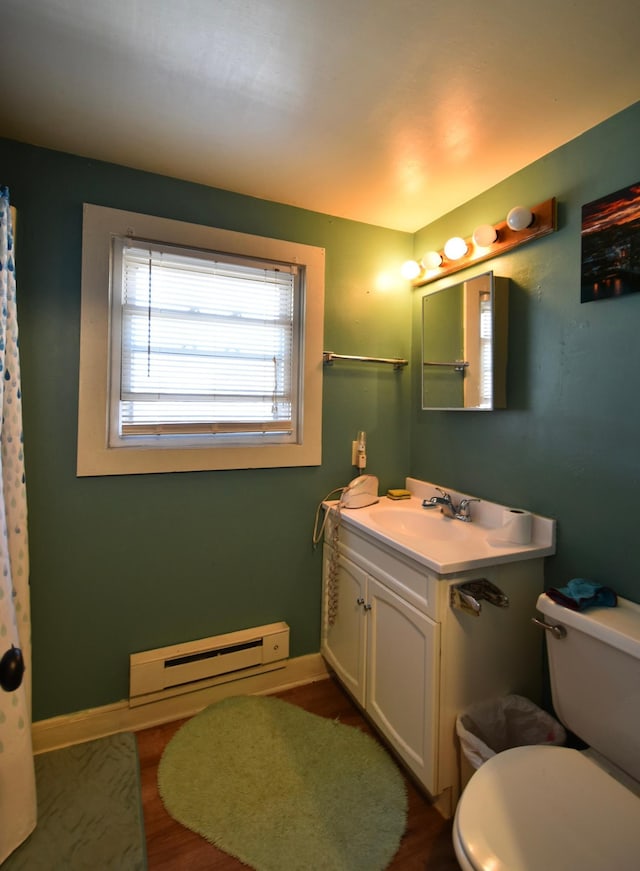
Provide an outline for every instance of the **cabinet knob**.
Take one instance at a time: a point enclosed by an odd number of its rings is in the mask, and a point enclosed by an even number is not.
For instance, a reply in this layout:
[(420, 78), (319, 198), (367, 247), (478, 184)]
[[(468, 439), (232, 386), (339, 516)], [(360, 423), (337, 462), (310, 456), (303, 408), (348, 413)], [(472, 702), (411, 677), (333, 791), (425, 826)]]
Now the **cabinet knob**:
[(358, 597), (357, 600), (356, 599), (358, 605), (364, 605), (365, 603), (365, 601), (363, 597)]
[(366, 603), (365, 605), (364, 603), (364, 609), (365, 611), (369, 611), (372, 609), (372, 605), (370, 603)]

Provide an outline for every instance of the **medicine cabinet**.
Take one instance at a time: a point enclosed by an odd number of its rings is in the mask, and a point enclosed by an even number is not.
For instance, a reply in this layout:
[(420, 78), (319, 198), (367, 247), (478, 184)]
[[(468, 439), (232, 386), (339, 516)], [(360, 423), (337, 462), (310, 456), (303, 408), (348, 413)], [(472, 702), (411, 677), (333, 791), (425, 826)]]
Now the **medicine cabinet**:
[(494, 276), (493, 272), (488, 272), (451, 286), (428, 293), (423, 297), (422, 320), (422, 409), (427, 410), (489, 410), (506, 407), (506, 373), (508, 317), (508, 279)]

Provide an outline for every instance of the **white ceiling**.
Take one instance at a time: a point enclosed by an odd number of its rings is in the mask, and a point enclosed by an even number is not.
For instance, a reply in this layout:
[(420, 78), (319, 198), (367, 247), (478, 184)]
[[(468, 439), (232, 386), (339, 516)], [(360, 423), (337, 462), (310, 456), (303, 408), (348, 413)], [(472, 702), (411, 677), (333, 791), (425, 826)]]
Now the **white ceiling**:
[(11, 138), (344, 217), (413, 232), (640, 98), (639, 8), (636, 0), (487, 0), (211, 0), (0, 0), (0, 134)]

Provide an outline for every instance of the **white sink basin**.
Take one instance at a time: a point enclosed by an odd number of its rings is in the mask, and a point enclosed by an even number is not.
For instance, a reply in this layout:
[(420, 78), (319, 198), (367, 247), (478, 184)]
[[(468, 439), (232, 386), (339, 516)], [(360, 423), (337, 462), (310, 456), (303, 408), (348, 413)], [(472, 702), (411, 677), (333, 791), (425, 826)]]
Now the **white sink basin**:
[(414, 537), (426, 543), (430, 541), (444, 541), (461, 542), (478, 534), (477, 529), (473, 524), (460, 521), (445, 517), (438, 508), (429, 509), (421, 508), (408, 508), (397, 506), (381, 508), (375, 512), (371, 512), (371, 522), (374, 527), (389, 535), (400, 535), (406, 537)]
[[(398, 503), (384, 497), (372, 505), (358, 509), (343, 508), (340, 513), (340, 522), (395, 549), (441, 574), (447, 574), (501, 563), (552, 555), (555, 551), (555, 520), (534, 515), (531, 542), (525, 545), (500, 540), (498, 532), (503, 522), (503, 506), (483, 500), (472, 505), (472, 522), (465, 522), (444, 516), (438, 507), (424, 509), (421, 502), (437, 493), (433, 485), (413, 479), (406, 479), (412, 482), (413, 492), (411, 498)], [(457, 505), (465, 495), (456, 492), (451, 495)], [(338, 503), (330, 502), (327, 507), (336, 507)]]

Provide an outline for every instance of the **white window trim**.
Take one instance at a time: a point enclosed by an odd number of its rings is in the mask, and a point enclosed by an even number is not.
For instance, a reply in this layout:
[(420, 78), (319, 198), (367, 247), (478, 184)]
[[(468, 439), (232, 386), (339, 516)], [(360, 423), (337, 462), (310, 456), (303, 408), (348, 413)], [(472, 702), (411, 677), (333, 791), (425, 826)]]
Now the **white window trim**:
[[(324, 249), (317, 247), (102, 207), (84, 203), (77, 469), (77, 476), (88, 476), (248, 468), (268, 468), (317, 465), (321, 464), (322, 396), (322, 356), (324, 305)], [(109, 405), (109, 345), (111, 237), (125, 235), (140, 237), (163, 243), (220, 251), (298, 264), (306, 268), (303, 365), (304, 401), (301, 443), (250, 447), (109, 447), (107, 441)]]

